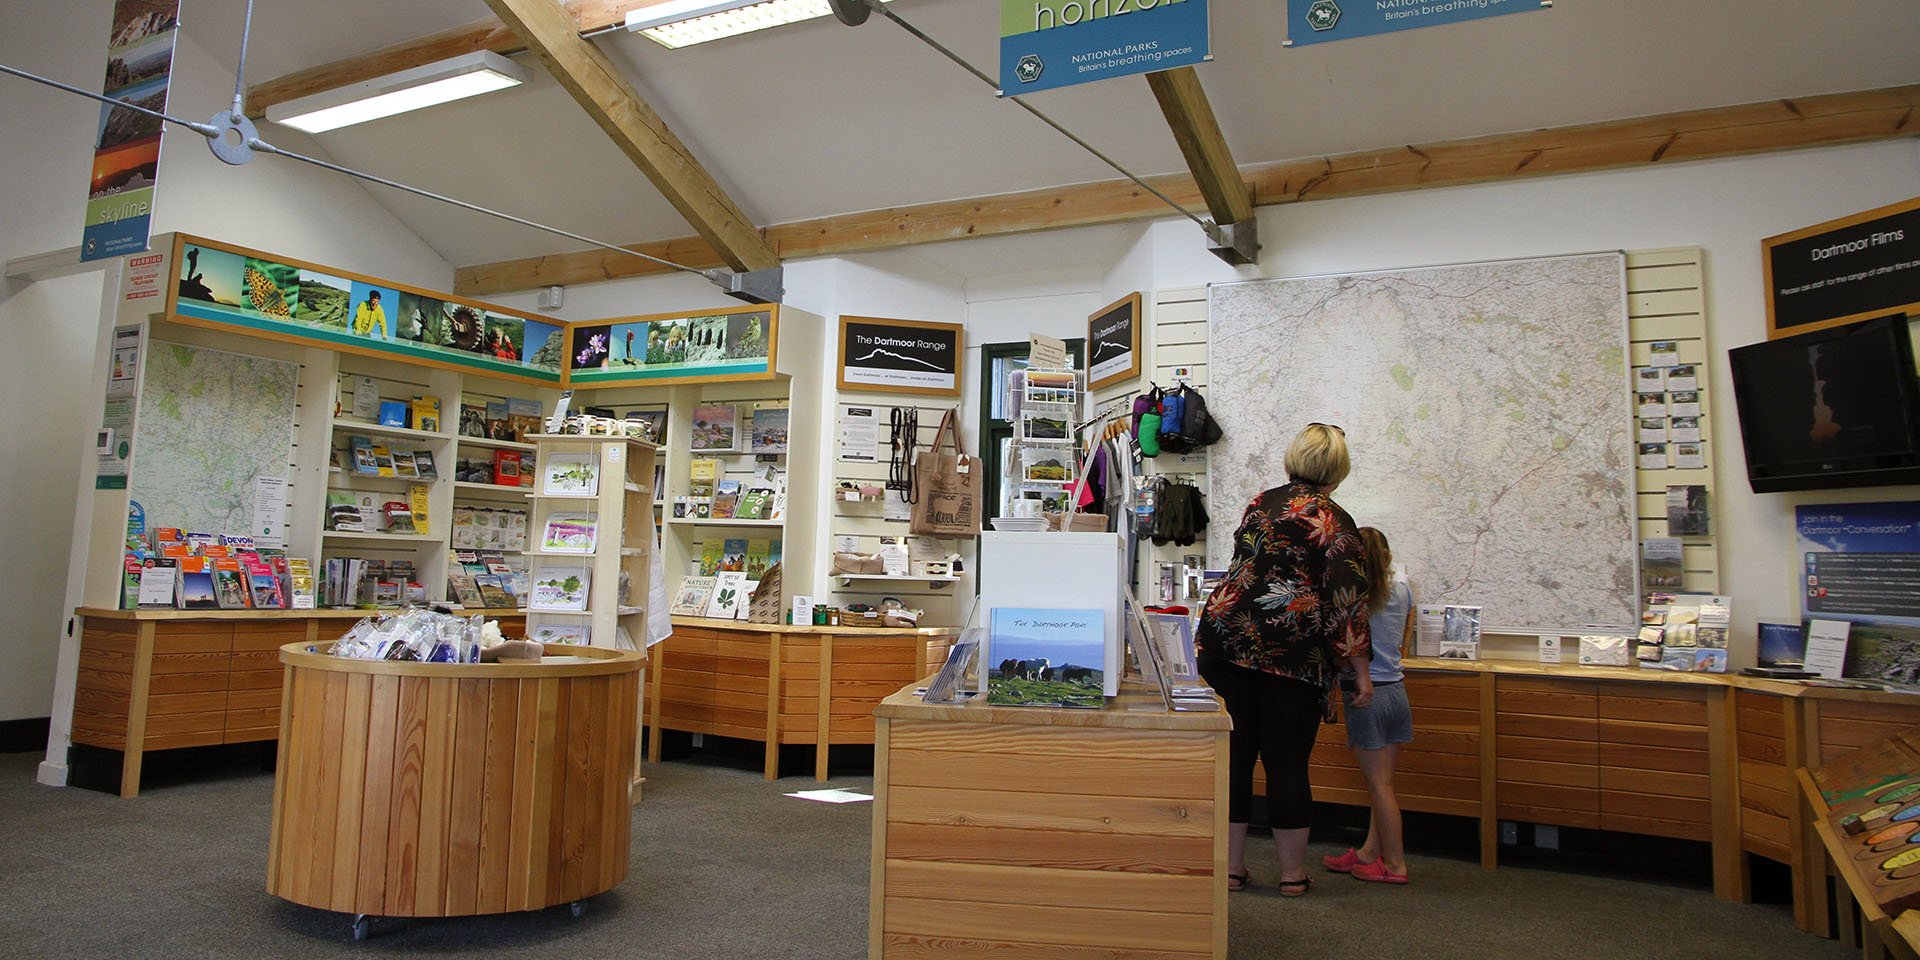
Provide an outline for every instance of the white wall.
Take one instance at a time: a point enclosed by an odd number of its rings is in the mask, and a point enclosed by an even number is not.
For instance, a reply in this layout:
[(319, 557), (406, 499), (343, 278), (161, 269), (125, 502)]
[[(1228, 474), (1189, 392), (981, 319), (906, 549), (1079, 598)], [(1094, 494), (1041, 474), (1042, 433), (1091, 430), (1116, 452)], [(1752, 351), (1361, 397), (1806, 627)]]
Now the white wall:
[(1920, 195), (1920, 144), (1908, 140), (1717, 161), (1261, 208), (1262, 257), (1257, 269), (1234, 270), (1205, 254), (1197, 228), (1182, 220), (1157, 224), (1153, 282), (1159, 289), (1257, 276), (1280, 277), (1617, 249), (1700, 246), (1705, 252), (1713, 459), (1719, 482), (1715, 517), (1723, 584), (1734, 598), (1736, 663), (1750, 663), (1756, 622), (1798, 620), (1793, 505), (1800, 503), (1920, 497), (1920, 486), (1852, 492), (1754, 495), (1747, 486), (1725, 350), (1766, 339), (1760, 242), (1763, 238)]
[[(92, 273), (31, 284), (9, 283), (0, 290), (0, 332), (14, 348), (0, 353), (0, 392), (8, 415), (0, 420), (0, 448), (7, 451), (5, 499), (0, 501), (0, 538), (20, 558), (0, 581), (0, 608), (8, 611), (10, 629), (0, 635), (0, 721), (49, 715), (75, 506), (72, 499), (102, 403), (88, 388), (97, 334), (100, 273)], [(164, 144), (153, 231), (187, 231), (303, 259), (446, 290), (453, 268), (349, 178), (279, 158), (259, 157), (239, 168), (217, 162), (196, 134), (170, 126)], [(8, 172), (0, 187), (0, 261), (78, 245), (99, 106), (82, 98), (10, 76), (0, 79), (0, 168)], [(104, 69), (110, 0), (80, 0), (69, 3), (0, 4), (0, 62), (97, 91)], [(170, 113), (202, 120), (227, 106), (233, 90), (232, 65), (217, 62), (195, 38), (194, 29), (223, 29), (225, 1), (196, 8), (178, 48)], [(319, 154), (312, 138), (271, 126), (262, 136), (291, 150)]]

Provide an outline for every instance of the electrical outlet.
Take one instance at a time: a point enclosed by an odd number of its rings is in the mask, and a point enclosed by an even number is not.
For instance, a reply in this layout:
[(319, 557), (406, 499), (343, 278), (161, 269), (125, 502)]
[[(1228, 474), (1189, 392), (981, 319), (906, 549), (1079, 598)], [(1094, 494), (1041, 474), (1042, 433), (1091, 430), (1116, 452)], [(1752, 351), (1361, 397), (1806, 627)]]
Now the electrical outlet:
[(1500, 821), (1499, 826), (1501, 845), (1518, 845), (1518, 823), (1509, 821)]
[(1559, 850), (1559, 841), (1558, 826), (1536, 825), (1534, 829), (1534, 841), (1536, 848), (1550, 850)]

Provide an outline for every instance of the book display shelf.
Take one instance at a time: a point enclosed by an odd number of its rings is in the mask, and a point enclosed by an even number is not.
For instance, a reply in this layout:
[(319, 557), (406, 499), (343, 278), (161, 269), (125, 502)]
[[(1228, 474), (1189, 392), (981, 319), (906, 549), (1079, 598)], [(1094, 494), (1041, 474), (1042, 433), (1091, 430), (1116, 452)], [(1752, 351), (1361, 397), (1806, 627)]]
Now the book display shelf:
[[(575, 409), (595, 408), (622, 418), (641, 414), (664, 421), (657, 486), (651, 495), (659, 517), (666, 586), (671, 595), (685, 577), (701, 575), (703, 563), (753, 562), (762, 568), (780, 563), (784, 595), (822, 595), (826, 585), (815, 578), (826, 569), (815, 557), (824, 550), (815, 522), (821, 513), (824, 432), (832, 423), (823, 391), (821, 318), (782, 306), (775, 377), (770, 379), (602, 388), (574, 397)], [(764, 511), (750, 517), (736, 515), (756, 487), (767, 491)], [(723, 495), (728, 503), (717, 511), (735, 515), (713, 516)], [(693, 476), (697, 465), (703, 471), (702, 480)], [(654, 478), (637, 480), (652, 488)]]
[[(658, 445), (633, 438), (542, 434), (532, 437), (536, 445), (535, 487), (526, 495), (532, 508), (525, 556), (528, 569), (527, 634), (532, 639), (645, 652), (650, 563), (657, 538), (651, 505), (651, 484)], [(642, 779), (638, 717), (644, 716), (643, 704), (636, 706), (631, 798), (637, 803)], [(639, 689), (644, 690), (646, 664), (642, 663)]]

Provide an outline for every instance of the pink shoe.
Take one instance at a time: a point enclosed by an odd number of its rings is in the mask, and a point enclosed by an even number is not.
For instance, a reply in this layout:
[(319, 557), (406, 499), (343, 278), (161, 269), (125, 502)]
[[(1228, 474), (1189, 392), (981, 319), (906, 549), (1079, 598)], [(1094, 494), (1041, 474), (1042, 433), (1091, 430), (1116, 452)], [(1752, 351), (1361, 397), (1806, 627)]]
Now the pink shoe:
[(1354, 848), (1349, 848), (1344, 854), (1323, 856), (1322, 861), (1324, 867), (1331, 872), (1342, 873), (1350, 873), (1360, 862), (1357, 852)]
[(1405, 873), (1394, 873), (1387, 869), (1381, 859), (1370, 863), (1359, 863), (1354, 865), (1349, 872), (1354, 879), (1370, 882), (1406, 885), (1410, 881)]

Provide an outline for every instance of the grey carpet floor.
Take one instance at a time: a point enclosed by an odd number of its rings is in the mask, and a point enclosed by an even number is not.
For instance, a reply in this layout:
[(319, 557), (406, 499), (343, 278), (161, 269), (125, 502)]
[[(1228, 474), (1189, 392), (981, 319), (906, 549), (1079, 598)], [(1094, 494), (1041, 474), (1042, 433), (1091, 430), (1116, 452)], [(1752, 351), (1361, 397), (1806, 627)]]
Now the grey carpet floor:
[[(632, 870), (625, 884), (593, 900), (588, 915), (576, 920), (564, 909), (473, 919), (376, 921), (372, 940), (353, 944), (347, 917), (284, 903), (263, 891), (273, 776), (243, 767), (147, 787), (131, 802), (91, 790), (46, 788), (33, 782), (36, 755), (0, 755), (0, 955), (45, 960), (87, 957), (352, 957), (417, 952), (513, 957), (618, 958), (861, 958), (866, 950), (870, 804), (831, 805), (781, 795), (817, 785), (807, 776), (766, 783), (758, 772), (684, 761), (648, 765), (645, 799), (635, 809)], [(1796, 930), (1785, 907), (1723, 904), (1703, 890), (1511, 867), (1488, 873), (1472, 862), (1416, 857), (1409, 864), (1415, 883), (1389, 890), (1326, 874), (1306, 898), (1283, 899), (1273, 890), (1273, 847), (1265, 836), (1249, 841), (1256, 887), (1230, 898), (1232, 957), (1474, 958), (1841, 958), (1854, 953)], [(867, 793), (871, 781), (842, 777), (829, 784)], [(1316, 843), (1313, 858), (1336, 849)]]

